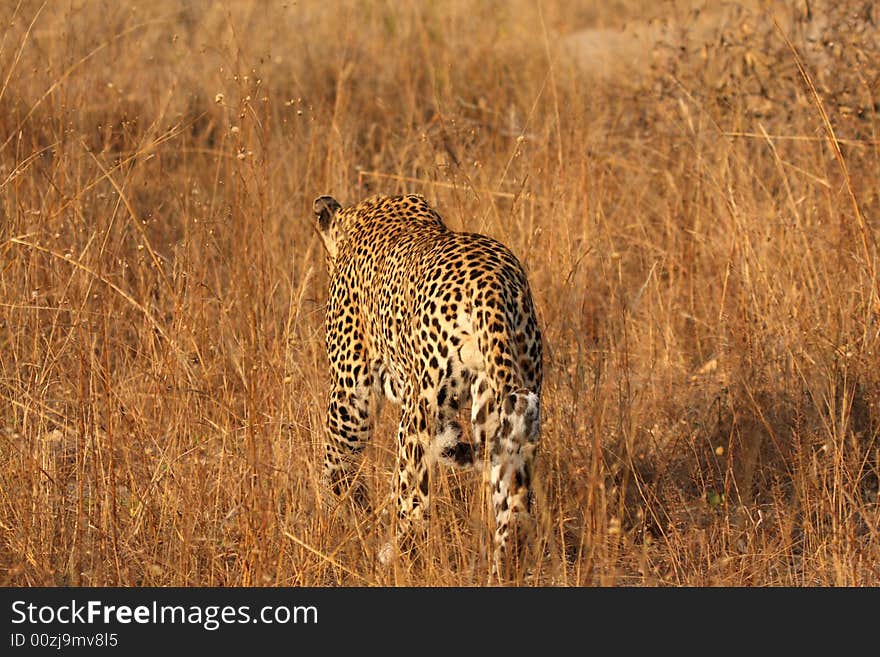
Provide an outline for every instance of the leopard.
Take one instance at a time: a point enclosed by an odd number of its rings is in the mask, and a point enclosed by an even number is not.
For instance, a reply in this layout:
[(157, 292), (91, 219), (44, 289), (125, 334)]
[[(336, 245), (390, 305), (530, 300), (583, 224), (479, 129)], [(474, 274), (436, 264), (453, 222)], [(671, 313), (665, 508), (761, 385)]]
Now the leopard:
[[(313, 203), (314, 225), (323, 245), (329, 281), (325, 318), (325, 343), (329, 369), (329, 386), (324, 437), (322, 482), (331, 499), (349, 498), (362, 508), (371, 508), (361, 472), (363, 452), (372, 435), (384, 400), (400, 407), (397, 435), (397, 464), (392, 473), (391, 504), (399, 546), (426, 522), (430, 507), (432, 470), (436, 464), (464, 469), (482, 466), (491, 494), (494, 523), (491, 572), (499, 574), (518, 558), (536, 527), (532, 511), (534, 469), (540, 432), (543, 343), (536, 310), (524, 267), (507, 246), (484, 234), (451, 230), (423, 195), (376, 195), (344, 209), (331, 195), (318, 196)], [(471, 439), (465, 440), (461, 417), (470, 409)]]

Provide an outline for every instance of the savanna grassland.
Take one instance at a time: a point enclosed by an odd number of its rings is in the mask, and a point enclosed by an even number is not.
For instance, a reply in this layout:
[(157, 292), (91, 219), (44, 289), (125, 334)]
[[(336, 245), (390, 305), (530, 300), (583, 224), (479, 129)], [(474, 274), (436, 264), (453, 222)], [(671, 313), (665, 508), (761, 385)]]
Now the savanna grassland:
[(378, 512), (321, 508), (319, 482), (326, 385), (323, 322), (327, 274), (310, 218), (312, 198), (328, 192), (346, 204), (378, 191), (424, 193), (453, 229), (486, 232), (511, 246), (528, 270), (546, 341), (542, 440), (537, 474), (535, 563), (517, 582), (528, 585), (873, 585), (880, 583), (880, 277), (880, 12), (868, 0), (732, 3), (528, 0), (472, 2), (144, 2), (14, 0), (0, 4), (0, 585), (476, 585), (488, 582), (492, 519), (479, 473), (439, 471), (424, 558), (382, 566), (376, 554), (388, 531), (382, 510), (394, 464), (395, 409), (386, 406), (362, 470)]

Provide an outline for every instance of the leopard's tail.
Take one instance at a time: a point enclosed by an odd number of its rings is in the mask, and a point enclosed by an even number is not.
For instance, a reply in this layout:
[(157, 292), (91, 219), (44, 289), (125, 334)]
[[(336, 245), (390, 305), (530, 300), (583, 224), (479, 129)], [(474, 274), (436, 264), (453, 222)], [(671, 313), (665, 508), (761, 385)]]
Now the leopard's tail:
[(494, 570), (498, 572), (510, 563), (510, 557), (517, 558), (532, 532), (534, 523), (531, 514), (533, 468), (538, 441), (540, 422), (540, 398), (535, 392), (525, 389), (520, 389), (506, 395), (499, 411), (499, 428), (491, 448), (490, 482), (492, 487), (492, 499), (495, 516), (494, 559)]
[(488, 451), (489, 463), (489, 480), (495, 519), (493, 570), (500, 575), (517, 561), (532, 532), (533, 524), (531, 512), (533, 472), (541, 421), (540, 395), (541, 367), (540, 333), (534, 323), (530, 299), (526, 292), (524, 302), (512, 304), (490, 293), (474, 306), (482, 309), (472, 318), (483, 367), (472, 388), (474, 437), (476, 445)]

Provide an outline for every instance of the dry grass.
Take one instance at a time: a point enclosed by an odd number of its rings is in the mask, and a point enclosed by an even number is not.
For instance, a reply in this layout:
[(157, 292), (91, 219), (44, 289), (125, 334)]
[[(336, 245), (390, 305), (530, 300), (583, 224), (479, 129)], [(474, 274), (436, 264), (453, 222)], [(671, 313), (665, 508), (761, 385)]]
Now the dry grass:
[[(880, 411), (878, 253), (880, 169), (878, 21), (873, 2), (810, 3), (812, 11), (775, 9), (782, 34), (767, 14), (737, 11), (701, 38), (689, 37), (690, 6), (667, 4), (660, 24), (633, 0), (570, 7), (568, 2), (331, 3), (189, 2), (22, 2), (0, 7), (0, 585), (469, 585), (487, 582), (488, 514), (477, 475), (438, 473), (430, 537), (421, 562), (381, 567), (375, 552), (385, 535), (383, 521), (342, 510), (321, 514), (316, 503), (325, 388), (322, 313), (327, 290), (321, 250), (308, 222), (311, 198), (325, 192), (351, 203), (373, 191), (417, 191), (433, 200), (452, 227), (487, 232), (509, 244), (529, 270), (547, 341), (544, 424), (538, 476), (539, 559), (522, 583), (576, 585), (860, 585), (880, 582), (878, 486)], [(651, 63), (599, 75), (570, 48), (578, 29), (614, 26), (626, 20), (657, 26)], [(388, 493), (394, 416), (387, 408), (363, 472), (377, 501)], [(801, 55), (806, 82), (782, 32)]]

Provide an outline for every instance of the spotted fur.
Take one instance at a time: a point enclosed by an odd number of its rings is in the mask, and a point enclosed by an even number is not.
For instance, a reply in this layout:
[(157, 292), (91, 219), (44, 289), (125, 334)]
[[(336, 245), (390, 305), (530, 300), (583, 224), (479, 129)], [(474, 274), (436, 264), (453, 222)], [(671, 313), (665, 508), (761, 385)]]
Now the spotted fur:
[[(433, 461), (463, 467), (473, 465), (486, 450), (495, 519), (494, 563), (496, 570), (509, 561), (505, 555), (517, 553), (531, 527), (530, 508), (533, 465), (539, 432), (542, 371), (542, 341), (526, 276), (520, 263), (504, 245), (484, 235), (450, 231), (422, 196), (376, 196), (345, 210), (330, 196), (317, 197), (314, 206), (317, 227), (325, 246), (330, 282), (326, 319), (326, 342), (330, 374), (324, 465), (325, 484), (337, 495), (350, 494), (360, 505), (368, 505), (365, 490), (356, 473), (383, 397), (402, 407), (397, 437), (398, 461), (392, 489), (397, 503), (399, 537), (408, 536), (429, 511), (429, 470)], [(459, 414), (470, 405), (473, 443), (463, 440)]]

